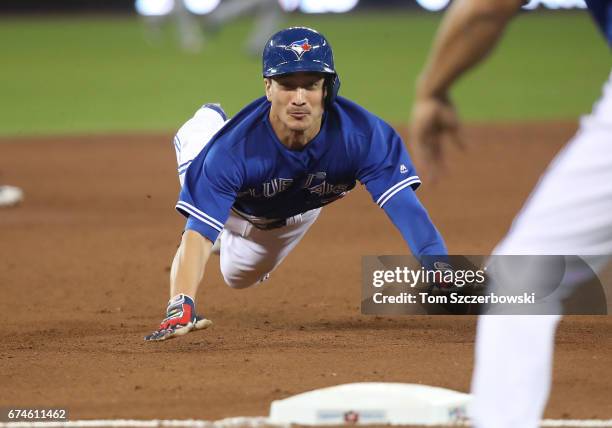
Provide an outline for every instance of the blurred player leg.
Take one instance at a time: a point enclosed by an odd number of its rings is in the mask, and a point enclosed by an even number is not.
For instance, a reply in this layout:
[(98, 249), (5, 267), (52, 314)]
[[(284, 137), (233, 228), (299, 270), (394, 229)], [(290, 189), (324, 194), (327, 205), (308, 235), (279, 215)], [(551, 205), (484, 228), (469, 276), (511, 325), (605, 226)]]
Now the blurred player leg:
[(163, 38), (162, 29), (167, 18), (166, 16), (158, 16), (146, 16), (142, 17), (144, 24), (143, 29), (145, 41), (151, 45), (156, 45), (161, 42), (162, 38)]
[(277, 0), (226, 0), (221, 3), (210, 15), (207, 19), (205, 26), (206, 31), (213, 33), (227, 23), (239, 17), (255, 13), (255, 18), (254, 27), (247, 39), (246, 46), (247, 52), (252, 55), (260, 55), (262, 48), (265, 44), (270, 36), (278, 29), (284, 10)]
[(233, 213), (230, 216), (220, 237), (221, 245), (220, 255), (221, 259), (221, 270), (226, 283), (233, 288), (245, 288), (258, 283), (266, 279), (268, 274), (274, 270), (295, 247), (316, 220), (322, 209), (318, 208), (290, 218), (287, 225), (279, 228), (268, 230), (260, 230), (244, 219)]
[(476, 345), (475, 369), (472, 387), (474, 402), (471, 416), (476, 428), (537, 428), (549, 395), (554, 345), (554, 335), (559, 316), (547, 315), (538, 316), (508, 315), (488, 315), (479, 317)]
[(282, 18), (284, 11), (277, 0), (266, 0), (261, 2), (257, 11), (253, 28), (247, 40), (246, 48), (248, 53), (253, 56), (259, 56), (269, 37), (278, 30), (281, 24)]
[(180, 45), (183, 50), (188, 52), (197, 53), (201, 51), (203, 43), (203, 37), (196, 19), (189, 11), (185, 5), (184, 0), (175, 0), (173, 12), (175, 17), (177, 29)]
[[(610, 144), (612, 140), (612, 83), (607, 82), (602, 99), (596, 104), (592, 114), (582, 119), (578, 132), (551, 164), (513, 224), (507, 236), (495, 250), (496, 254), (550, 255), (608, 255), (612, 254), (612, 154)], [(477, 428), (537, 427), (542, 416), (550, 389), (555, 330), (560, 317), (555, 315), (511, 316), (492, 315), (479, 317), (476, 346), (476, 364), (472, 387), (474, 395), (473, 419)], [(592, 262), (591, 267), (596, 271), (601, 264)]]
[(208, 22), (215, 27), (219, 27), (226, 23), (251, 12), (257, 8), (261, 3), (268, 0), (225, 0), (212, 12), (208, 18)]

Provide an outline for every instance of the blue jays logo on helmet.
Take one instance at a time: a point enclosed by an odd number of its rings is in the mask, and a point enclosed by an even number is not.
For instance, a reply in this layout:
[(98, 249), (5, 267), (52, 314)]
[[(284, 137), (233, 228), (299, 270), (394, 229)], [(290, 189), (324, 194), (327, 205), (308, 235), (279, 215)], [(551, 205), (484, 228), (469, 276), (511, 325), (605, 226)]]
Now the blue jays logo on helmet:
[(287, 74), (301, 72), (318, 72), (330, 76), (325, 80), (329, 83), (327, 103), (333, 102), (336, 96), (341, 82), (335, 69), (332, 49), (326, 38), (315, 30), (305, 27), (292, 27), (280, 31), (273, 35), (265, 45), (262, 57), (263, 76), (267, 78)]
[(298, 59), (301, 60), (305, 52), (311, 51), (313, 47), (309, 43), (307, 38), (301, 40), (293, 42), (289, 45), (284, 48), (295, 53)]

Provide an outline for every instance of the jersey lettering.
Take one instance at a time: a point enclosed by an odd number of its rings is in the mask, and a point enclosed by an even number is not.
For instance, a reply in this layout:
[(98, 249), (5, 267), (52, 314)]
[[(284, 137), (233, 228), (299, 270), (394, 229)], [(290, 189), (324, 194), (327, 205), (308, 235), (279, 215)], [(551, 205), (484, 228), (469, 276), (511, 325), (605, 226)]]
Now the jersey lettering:
[(294, 181), (293, 179), (281, 178), (275, 178), (270, 181), (263, 183), (260, 187), (256, 188), (250, 188), (244, 191), (238, 192), (238, 198), (248, 197), (255, 198), (272, 198), (280, 193), (285, 191), (291, 187)]

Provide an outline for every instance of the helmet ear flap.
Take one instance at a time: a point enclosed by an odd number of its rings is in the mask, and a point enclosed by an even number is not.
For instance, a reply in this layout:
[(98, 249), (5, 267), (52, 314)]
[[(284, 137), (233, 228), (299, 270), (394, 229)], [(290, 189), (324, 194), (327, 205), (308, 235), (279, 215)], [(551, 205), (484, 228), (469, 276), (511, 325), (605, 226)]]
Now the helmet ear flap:
[(329, 75), (325, 80), (326, 93), (325, 102), (325, 106), (328, 107), (335, 101), (340, 87), (340, 80), (337, 74)]

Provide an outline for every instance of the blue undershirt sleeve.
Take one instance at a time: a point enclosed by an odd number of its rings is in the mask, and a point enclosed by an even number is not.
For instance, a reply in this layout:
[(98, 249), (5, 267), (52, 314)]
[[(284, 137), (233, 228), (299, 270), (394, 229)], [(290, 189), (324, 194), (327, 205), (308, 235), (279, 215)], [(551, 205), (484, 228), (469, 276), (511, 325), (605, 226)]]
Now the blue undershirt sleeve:
[(430, 260), (431, 258), (423, 256), (446, 256), (448, 253), (446, 246), (442, 237), (432, 222), (427, 212), (412, 189), (407, 189), (397, 194), (386, 203), (384, 204), (383, 208), (387, 215), (400, 232), (410, 248), (414, 256), (422, 261), (425, 259)]

